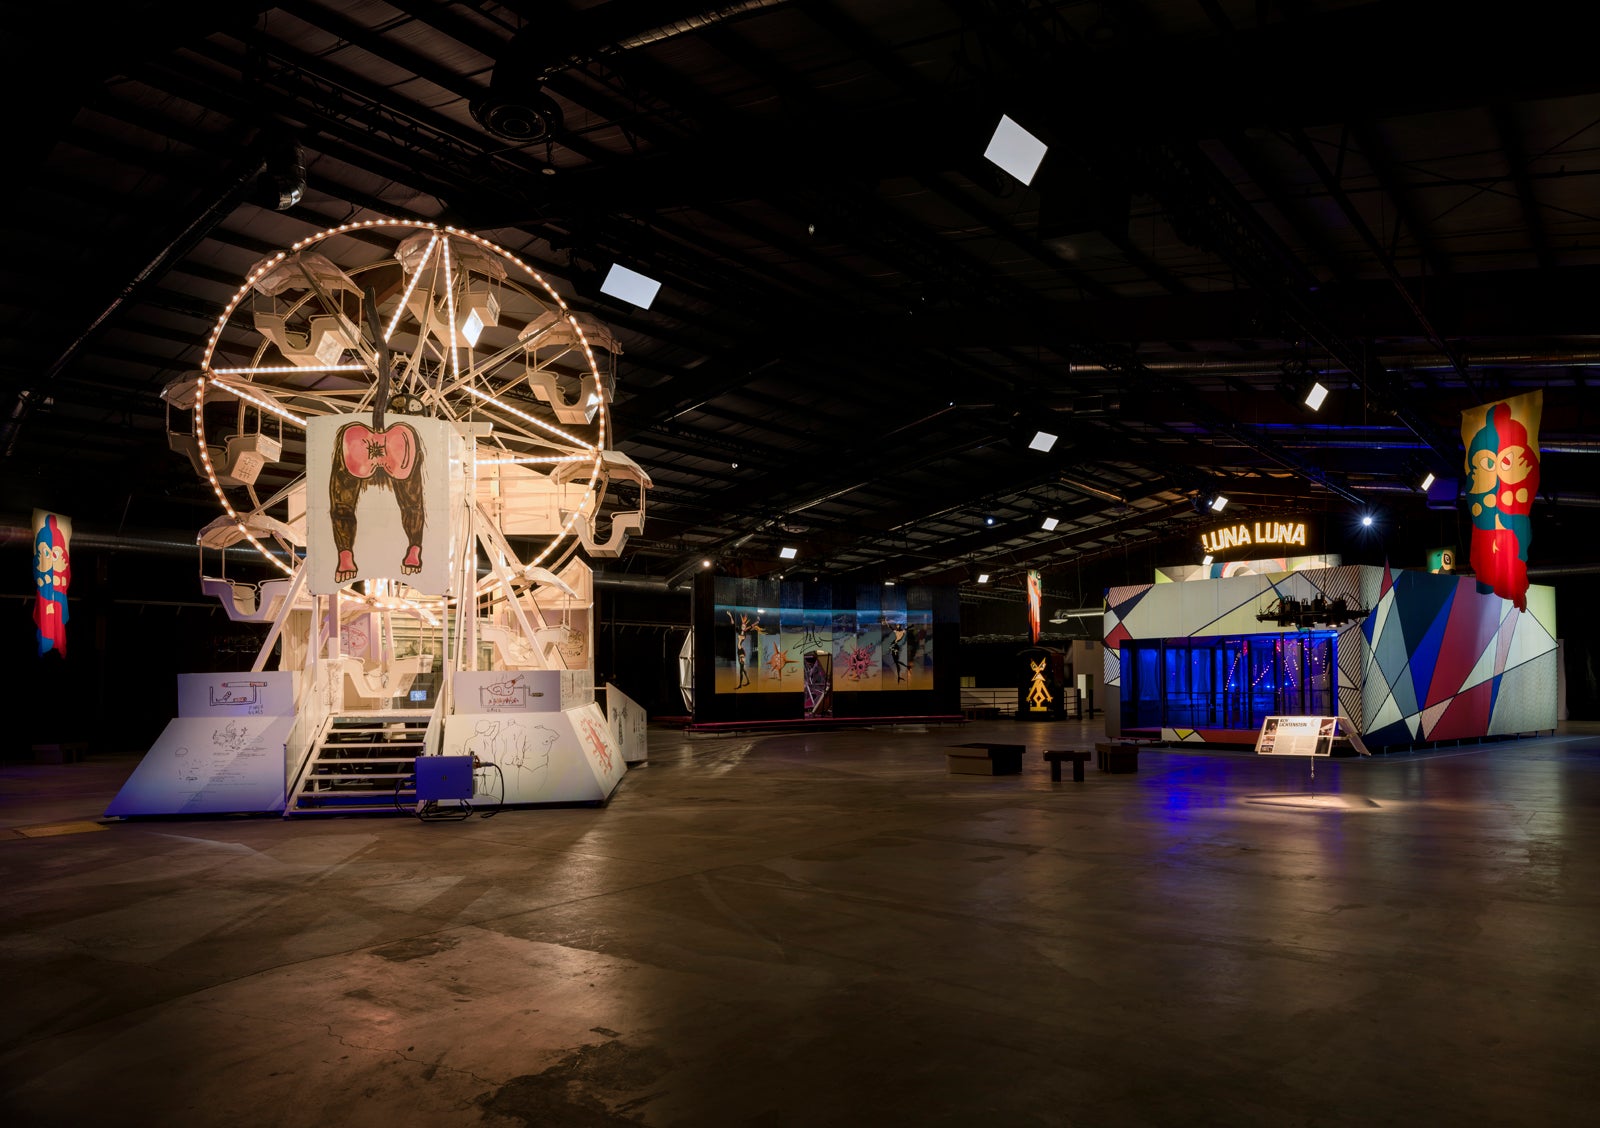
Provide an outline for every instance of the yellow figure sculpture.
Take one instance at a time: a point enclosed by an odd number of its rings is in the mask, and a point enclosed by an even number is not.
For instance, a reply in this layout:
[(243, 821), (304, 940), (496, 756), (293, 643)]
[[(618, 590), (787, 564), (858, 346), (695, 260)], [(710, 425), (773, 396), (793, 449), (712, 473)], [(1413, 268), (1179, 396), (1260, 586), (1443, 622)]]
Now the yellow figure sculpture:
[(1030, 666), (1032, 670), (1032, 681), (1027, 699), (1033, 711), (1043, 711), (1048, 703), (1053, 700), (1045, 681), (1044, 670), (1048, 660), (1044, 659), (1037, 662), (1030, 661)]

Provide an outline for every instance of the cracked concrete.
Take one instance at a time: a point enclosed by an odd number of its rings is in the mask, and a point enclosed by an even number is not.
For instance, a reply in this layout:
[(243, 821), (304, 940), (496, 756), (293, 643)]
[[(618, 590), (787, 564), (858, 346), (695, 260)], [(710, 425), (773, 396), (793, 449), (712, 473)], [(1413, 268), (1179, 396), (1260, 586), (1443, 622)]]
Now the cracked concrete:
[[(632, 772), (607, 809), (507, 811), (493, 819), (427, 826), (408, 819), (225, 819), (113, 824), (104, 833), (0, 839), (7, 903), (0, 934), (8, 1006), (0, 1014), (0, 1081), (7, 1124), (29, 1125), (474, 1125), (1110, 1125), (1563, 1124), (1586, 1120), (1600, 1091), (1592, 1069), (1600, 1031), (1593, 1007), (1600, 945), (1600, 745), (1594, 727), (1445, 753), (1318, 764), (1316, 792), (1349, 801), (1323, 810), (1251, 802), (1310, 790), (1303, 762), (1194, 751), (1147, 753), (1138, 773), (1051, 783), (1038, 749), (1093, 742), (1088, 725), (999, 724), (719, 739), (652, 730), (650, 767)], [(0, 829), (96, 817), (133, 762), (0, 769)], [(991, 734), (1030, 745), (1021, 777), (948, 776), (943, 746)]]

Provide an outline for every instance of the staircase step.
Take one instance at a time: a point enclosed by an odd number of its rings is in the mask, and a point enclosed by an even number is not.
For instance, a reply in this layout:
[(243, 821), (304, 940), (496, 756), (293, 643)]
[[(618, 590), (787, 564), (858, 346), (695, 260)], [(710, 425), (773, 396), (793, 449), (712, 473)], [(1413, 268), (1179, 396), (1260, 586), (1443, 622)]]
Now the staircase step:
[(414, 785), (404, 786), (414, 774), (414, 761), (425, 749), (431, 718), (430, 712), (407, 711), (402, 714), (339, 715), (330, 719), (308, 756), (285, 814), (396, 814), (396, 803), (405, 814), (417, 803)]

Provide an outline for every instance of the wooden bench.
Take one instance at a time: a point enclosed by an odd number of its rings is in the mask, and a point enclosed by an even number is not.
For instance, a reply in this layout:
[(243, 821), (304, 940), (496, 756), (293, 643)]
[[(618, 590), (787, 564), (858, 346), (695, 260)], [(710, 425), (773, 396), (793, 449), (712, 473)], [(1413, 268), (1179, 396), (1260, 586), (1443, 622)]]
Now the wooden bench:
[(1061, 773), (1061, 763), (1069, 760), (1072, 764), (1073, 781), (1084, 782), (1084, 766), (1092, 754), (1086, 751), (1066, 750), (1047, 750), (1042, 753), (1044, 760), (1049, 764), (1052, 782), (1060, 782), (1062, 778)]
[(952, 774), (1002, 775), (1021, 774), (1021, 760), (1026, 745), (1001, 743), (977, 742), (953, 746), (947, 753), (947, 771)]
[(1138, 769), (1138, 754), (1141, 748), (1136, 744), (1124, 742), (1095, 743), (1098, 770), (1111, 773), (1136, 773)]

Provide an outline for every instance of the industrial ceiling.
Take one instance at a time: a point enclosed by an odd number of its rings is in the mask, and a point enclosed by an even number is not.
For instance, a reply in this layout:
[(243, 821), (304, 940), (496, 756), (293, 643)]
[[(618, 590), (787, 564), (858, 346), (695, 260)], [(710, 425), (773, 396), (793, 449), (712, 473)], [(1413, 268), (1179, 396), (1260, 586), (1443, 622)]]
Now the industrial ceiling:
[[(1241, 521), (1312, 516), (1321, 550), (1415, 566), (1429, 547), (1466, 542), (1457, 496), (1462, 410), (1508, 394), (1544, 392), (1541, 493), (1534, 509), (1533, 577), (1584, 568), (1600, 485), (1594, 393), (1600, 272), (1600, 76), (1564, 5), (1534, 3), (1469, 17), (1459, 4), (1414, 2), (904, 0), (546, 3), (291, 0), (283, 4), (125, 3), (90, 18), (75, 7), (38, 5), (8, 39), (12, 136), (4, 188), (2, 495), (12, 525), (36, 505), (71, 513), (86, 536), (185, 540), (215, 515), (210, 490), (168, 446), (162, 388), (197, 367), (212, 323), (253, 262), (329, 226), (383, 216), (453, 224), (513, 250), (619, 338), (614, 442), (653, 477), (647, 526), (605, 578), (675, 584), (709, 560), (726, 572), (953, 583), (1013, 590), (1027, 570), (1072, 575), (1079, 591), (1147, 578), (1149, 562), (1197, 563), (1216, 494)], [(1048, 146), (1028, 184), (984, 158), (1002, 115)], [(613, 263), (662, 282), (647, 310), (599, 292)], [(1302, 401), (1316, 381), (1330, 391), (1319, 412)], [(1038, 431), (1058, 436), (1048, 452), (1029, 448)]]

